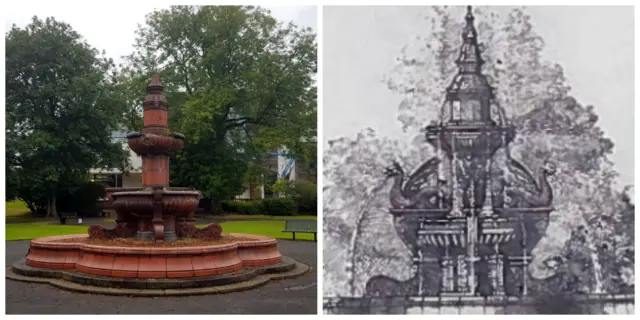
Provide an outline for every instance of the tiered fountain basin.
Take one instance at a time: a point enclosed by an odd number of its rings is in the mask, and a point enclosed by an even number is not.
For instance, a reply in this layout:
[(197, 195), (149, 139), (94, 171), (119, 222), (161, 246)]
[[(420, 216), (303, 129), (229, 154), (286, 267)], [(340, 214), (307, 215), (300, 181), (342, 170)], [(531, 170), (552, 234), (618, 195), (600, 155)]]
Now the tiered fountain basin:
[[(166, 134), (142, 133), (132, 133), (127, 135), (128, 143), (129, 147), (135, 152), (140, 155), (146, 155), (174, 153), (182, 149), (183, 148), (185, 136), (179, 133), (170, 133), (161, 127), (161, 130), (165, 130)], [(162, 132), (157, 130), (153, 132)]]
[(26, 265), (37, 268), (73, 270), (78, 273), (108, 277), (157, 279), (202, 277), (234, 273), (247, 267), (256, 267), (274, 265), (284, 262), (277, 248), (277, 240), (269, 237), (245, 234), (225, 234), (221, 240), (211, 241), (209, 246), (206, 241), (197, 240), (198, 246), (189, 245), (189, 242), (182, 241), (162, 246), (152, 245), (126, 246), (114, 241), (91, 241), (88, 235), (70, 235), (46, 237), (32, 240), (29, 252), (26, 258)]
[[(124, 213), (130, 213), (137, 217), (143, 217), (152, 218), (154, 211), (154, 191), (150, 189), (140, 189), (133, 191), (126, 191), (114, 192), (111, 196), (113, 200), (111, 205), (116, 211)], [(162, 191), (162, 211), (163, 215), (172, 215), (177, 217), (184, 216), (196, 211), (201, 195), (198, 191), (181, 188), (164, 187)]]

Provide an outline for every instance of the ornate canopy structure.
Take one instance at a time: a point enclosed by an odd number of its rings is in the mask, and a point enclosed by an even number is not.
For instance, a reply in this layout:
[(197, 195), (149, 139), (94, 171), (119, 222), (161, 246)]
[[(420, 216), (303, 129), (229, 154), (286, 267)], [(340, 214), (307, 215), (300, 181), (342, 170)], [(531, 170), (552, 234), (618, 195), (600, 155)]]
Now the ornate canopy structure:
[(415, 281), (411, 281), (413, 294), (423, 296), (450, 295), (514, 295), (527, 295), (528, 277), (527, 266), (531, 260), (531, 251), (545, 232), (553, 198), (547, 177), (555, 172), (553, 165), (546, 163), (535, 177), (524, 165), (509, 156), (508, 146), (515, 136), (515, 129), (504, 116), (504, 111), (496, 102), (493, 89), (482, 72), (483, 62), (471, 7), (468, 8), (461, 36), (463, 41), (457, 61), (458, 71), (447, 88), (439, 122), (426, 127), (426, 140), (437, 149), (439, 156), (428, 160), (406, 179), (397, 164), (386, 173), (399, 180), (390, 195), (396, 230), (414, 256)]

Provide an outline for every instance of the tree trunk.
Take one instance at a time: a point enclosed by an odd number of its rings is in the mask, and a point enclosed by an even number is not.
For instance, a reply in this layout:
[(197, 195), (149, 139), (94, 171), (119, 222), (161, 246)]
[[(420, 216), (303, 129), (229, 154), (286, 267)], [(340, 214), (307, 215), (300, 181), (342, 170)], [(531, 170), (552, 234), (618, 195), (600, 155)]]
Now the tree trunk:
[(595, 284), (591, 289), (593, 293), (604, 293), (602, 274), (602, 267), (599, 258), (598, 253), (595, 249), (590, 250), (590, 256), (592, 263), (592, 267)]
[(56, 201), (56, 196), (54, 193), (54, 195), (49, 197), (48, 199), (47, 208), (47, 213), (46, 217), (50, 218), (55, 217), (57, 216)]
[(222, 207), (222, 202), (216, 199), (211, 199), (211, 210), (212, 214), (217, 215), (221, 214), (223, 212)]

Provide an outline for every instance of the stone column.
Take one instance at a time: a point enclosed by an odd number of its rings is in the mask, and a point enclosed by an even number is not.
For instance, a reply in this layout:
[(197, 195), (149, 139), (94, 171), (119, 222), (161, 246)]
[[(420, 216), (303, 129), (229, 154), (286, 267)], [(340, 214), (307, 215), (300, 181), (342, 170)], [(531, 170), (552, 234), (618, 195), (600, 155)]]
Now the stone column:
[(138, 230), (136, 233), (136, 238), (139, 240), (145, 240), (143, 241), (153, 240), (154, 236), (152, 231), (151, 233), (151, 228), (149, 219), (143, 218), (138, 218)]
[(480, 215), (483, 217), (488, 217), (494, 215), (491, 187), (491, 170), (492, 158), (493, 157), (489, 156), (486, 163), (485, 172), (485, 176), (484, 178), (486, 182), (484, 188), (485, 186), (485, 197), (483, 206)]
[(455, 282), (454, 267), (452, 259), (449, 253), (449, 249), (447, 246), (445, 249), (445, 254), (441, 261), (442, 281), (441, 288), (441, 292), (445, 294), (451, 293), (455, 291)]
[(498, 275), (497, 256), (496, 254), (492, 254), (487, 257), (488, 259), (489, 278), (491, 291), (491, 294), (494, 295), (496, 294), (498, 287)]
[(467, 293), (471, 295), (475, 295), (477, 285), (476, 264), (479, 259), (477, 255), (477, 239), (478, 241), (477, 232), (478, 234), (477, 225), (477, 218), (473, 212), (467, 218), (467, 226), (466, 231), (467, 239), (466, 243), (467, 253), (466, 257), (467, 269), (467, 281), (468, 289)]
[(162, 214), (163, 212), (163, 204), (162, 200), (163, 194), (163, 189), (160, 187), (155, 187), (153, 195), (154, 207), (152, 223), (153, 232), (155, 237), (155, 241), (161, 243), (165, 241), (164, 235), (165, 235), (164, 231), (165, 227)]
[(505, 275), (504, 268), (504, 256), (500, 254), (498, 250), (498, 246), (496, 246), (496, 264), (497, 282), (496, 286), (494, 290), (494, 295), (505, 295), (504, 284), (504, 279)]
[(462, 217), (463, 215), (462, 209), (463, 205), (462, 200), (463, 196), (461, 188), (459, 179), (463, 178), (465, 177), (460, 177), (458, 170), (461, 169), (462, 165), (455, 149), (456, 140), (456, 135), (454, 134), (451, 139), (452, 157), (450, 169), (451, 171), (452, 179), (452, 209), (450, 215), (454, 217)]
[(462, 292), (468, 292), (469, 290), (467, 281), (468, 281), (467, 275), (466, 256), (464, 255), (458, 255), (457, 258), (457, 291)]
[(177, 240), (175, 217), (174, 215), (165, 215), (164, 217), (163, 215), (164, 225), (164, 241), (169, 242), (174, 242)]

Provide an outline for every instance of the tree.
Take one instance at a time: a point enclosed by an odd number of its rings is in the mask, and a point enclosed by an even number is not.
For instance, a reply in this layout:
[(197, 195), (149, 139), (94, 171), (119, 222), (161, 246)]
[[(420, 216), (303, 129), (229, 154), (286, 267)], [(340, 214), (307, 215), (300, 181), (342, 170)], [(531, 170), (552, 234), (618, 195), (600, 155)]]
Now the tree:
[(83, 40), (69, 25), (51, 18), (43, 20), (34, 17), (31, 23), (24, 28), (13, 27), (6, 35), (6, 139), (7, 179), (12, 190), (7, 195), (24, 200), (32, 211), (53, 216), (56, 212), (56, 195), (59, 190), (70, 187), (87, 175), (90, 168), (111, 167), (123, 167), (127, 164), (125, 154), (120, 144), (111, 142), (110, 134), (116, 127), (122, 111), (118, 108), (119, 102), (113, 90), (112, 61), (100, 56), (98, 52)]
[[(391, 216), (387, 212), (388, 208), (389, 189), (385, 179), (384, 171), (394, 161), (398, 161), (408, 170), (412, 170), (433, 155), (426, 147), (425, 141), (416, 138), (411, 144), (377, 136), (373, 129), (363, 129), (354, 139), (342, 138), (330, 141), (323, 158), (324, 169), (323, 176), (324, 187), (323, 194), (323, 229), (325, 248), (332, 248), (324, 253), (324, 261), (323, 272), (329, 276), (325, 277), (325, 292), (329, 294), (350, 295), (352, 285), (356, 292), (362, 294), (367, 277), (383, 274), (402, 277), (408, 272), (411, 258), (399, 237), (392, 237), (396, 232), (393, 227)], [(357, 263), (350, 263), (355, 254)], [(346, 272), (351, 268), (356, 268), (351, 272)]]
[(309, 29), (301, 29), (292, 24), (284, 25), (278, 22), (264, 9), (248, 6), (175, 6), (168, 9), (153, 12), (147, 16), (145, 25), (137, 30), (136, 52), (128, 58), (128, 67), (136, 76), (157, 73), (162, 77), (170, 106), (170, 117), (178, 115), (178, 122), (172, 129), (182, 131), (187, 137), (184, 149), (172, 159), (172, 184), (198, 188), (206, 196), (221, 200), (230, 198), (242, 191), (250, 163), (260, 163), (267, 153), (285, 147), (292, 153), (311, 162), (315, 156), (316, 134), (316, 93), (314, 75), (316, 71), (316, 51), (315, 34)]

